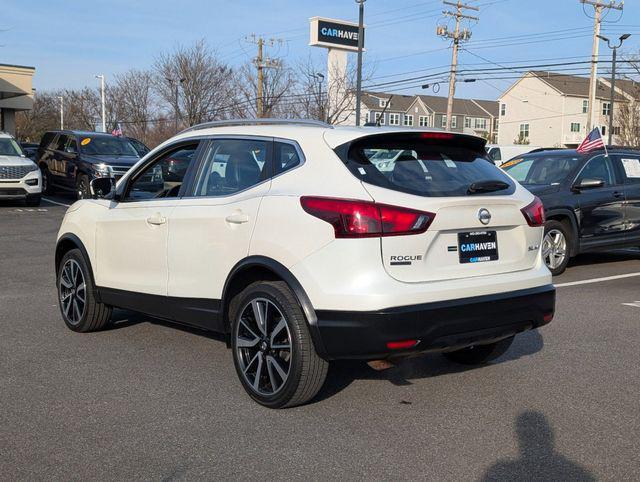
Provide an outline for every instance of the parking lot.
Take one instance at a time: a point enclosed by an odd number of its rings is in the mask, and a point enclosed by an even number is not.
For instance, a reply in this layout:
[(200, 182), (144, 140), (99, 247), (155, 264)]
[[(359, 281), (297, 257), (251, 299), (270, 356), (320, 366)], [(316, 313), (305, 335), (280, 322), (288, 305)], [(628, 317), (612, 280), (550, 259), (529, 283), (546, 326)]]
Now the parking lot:
[(640, 332), (640, 250), (624, 250), (579, 256), (557, 280), (557, 312), (554, 321), (540, 330), (519, 335), (509, 353), (486, 367), (473, 369), (452, 365), (437, 354), (411, 359), (380, 373), (361, 362), (335, 362), (320, 394), (311, 404), (287, 410), (271, 411), (251, 401), (238, 382), (231, 357), (220, 338), (126, 312), (116, 312), (116, 323), (108, 331), (81, 335), (65, 329), (57, 307), (53, 267), (54, 239), (70, 197), (58, 196), (44, 201), (39, 209), (6, 203), (0, 204), (0, 249), (3, 269), (0, 296), (0, 470), (4, 480), (29, 480), (224, 479), (313, 479), (544, 480), (635, 480), (640, 462), (636, 446), (640, 436), (638, 359)]

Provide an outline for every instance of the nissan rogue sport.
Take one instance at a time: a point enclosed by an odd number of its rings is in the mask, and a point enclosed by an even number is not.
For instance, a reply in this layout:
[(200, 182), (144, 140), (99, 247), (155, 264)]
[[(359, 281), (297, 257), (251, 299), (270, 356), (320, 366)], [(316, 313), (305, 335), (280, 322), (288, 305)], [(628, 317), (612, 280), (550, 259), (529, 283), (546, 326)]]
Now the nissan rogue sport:
[[(55, 254), (58, 298), (63, 320), (72, 331), (90, 332), (107, 326), (115, 306), (225, 334), (241, 384), (253, 399), (269, 408), (289, 407), (310, 401), (323, 385), (329, 361), (340, 359), (382, 360), (438, 351), (454, 362), (478, 365), (497, 358), (509, 348), (516, 334), (550, 323), (554, 313), (555, 293), (550, 273), (541, 258), (544, 216), (540, 201), (485, 158), (485, 141), (478, 137), (433, 130), (337, 127), (311, 121), (260, 120), (256, 121), (229, 121), (194, 126), (160, 145), (138, 162), (116, 185), (110, 178), (97, 178), (91, 182), (92, 199), (79, 200), (68, 209), (59, 232)], [(402, 152), (383, 170), (372, 160), (387, 151)], [(166, 165), (177, 159), (188, 159), (184, 170), (170, 171)]]

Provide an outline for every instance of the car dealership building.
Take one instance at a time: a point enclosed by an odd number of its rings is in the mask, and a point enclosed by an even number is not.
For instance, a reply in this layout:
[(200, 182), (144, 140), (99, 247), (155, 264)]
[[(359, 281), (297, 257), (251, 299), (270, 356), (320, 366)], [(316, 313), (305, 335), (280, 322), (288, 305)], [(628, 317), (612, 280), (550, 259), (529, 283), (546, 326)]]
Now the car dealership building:
[(33, 91), (32, 82), (35, 71), (34, 67), (4, 64), (0, 64), (0, 130), (15, 135), (16, 124), (15, 115), (17, 111), (31, 110), (33, 106)]

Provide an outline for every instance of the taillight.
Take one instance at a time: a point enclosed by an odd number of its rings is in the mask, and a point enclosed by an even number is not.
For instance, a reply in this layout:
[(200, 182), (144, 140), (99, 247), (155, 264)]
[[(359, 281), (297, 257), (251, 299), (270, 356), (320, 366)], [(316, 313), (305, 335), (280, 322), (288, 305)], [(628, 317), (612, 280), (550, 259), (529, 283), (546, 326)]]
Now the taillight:
[(406, 208), (375, 203), (373, 202), (320, 197), (306, 197), (301, 197), (301, 206), (308, 213), (327, 222), (333, 226), (336, 238), (353, 238), (419, 234), (426, 231), (434, 218), (435, 214)]
[(536, 196), (534, 196), (534, 201), (525, 207), (521, 209), (521, 213), (522, 212), (529, 226), (535, 227), (544, 225), (545, 221), (545, 216), (543, 204), (541, 200)]

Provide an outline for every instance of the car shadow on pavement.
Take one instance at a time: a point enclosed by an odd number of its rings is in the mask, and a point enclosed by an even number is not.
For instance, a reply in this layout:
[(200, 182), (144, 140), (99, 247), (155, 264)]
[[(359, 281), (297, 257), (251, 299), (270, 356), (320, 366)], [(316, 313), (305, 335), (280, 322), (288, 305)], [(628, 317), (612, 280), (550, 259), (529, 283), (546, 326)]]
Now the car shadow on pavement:
[[(377, 371), (372, 368), (364, 361), (352, 360), (342, 360), (331, 362), (326, 382), (321, 390), (311, 403), (315, 403), (330, 398), (348, 387), (353, 381), (361, 379), (386, 381), (397, 386), (403, 386), (412, 385), (411, 380), (428, 378), (463, 372), (476, 369), (482, 367), (462, 365), (449, 361), (439, 354), (431, 353), (399, 360), (394, 366), (385, 370)], [(535, 354), (543, 348), (544, 342), (540, 330), (531, 330), (517, 335), (508, 352), (490, 364), (501, 364)]]
[(484, 482), (510, 480), (545, 481), (549, 480), (558, 481), (576, 480), (585, 481), (595, 481), (596, 477), (587, 469), (570, 460), (556, 450), (554, 438), (554, 431), (545, 415), (537, 411), (529, 410), (521, 413), (516, 417), (515, 428), (518, 439), (519, 455), (517, 459), (500, 459), (489, 468), (481, 479)]
[(640, 249), (629, 248), (629, 249), (600, 252), (587, 253), (581, 254), (570, 260), (568, 267), (584, 266), (602, 264), (619, 263), (636, 260), (640, 260)]

